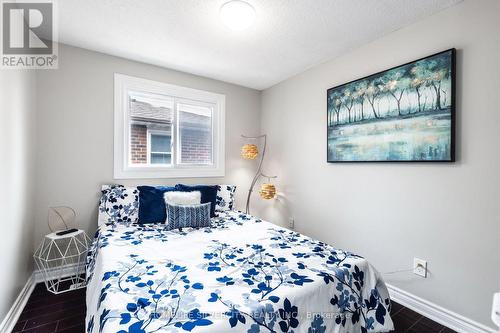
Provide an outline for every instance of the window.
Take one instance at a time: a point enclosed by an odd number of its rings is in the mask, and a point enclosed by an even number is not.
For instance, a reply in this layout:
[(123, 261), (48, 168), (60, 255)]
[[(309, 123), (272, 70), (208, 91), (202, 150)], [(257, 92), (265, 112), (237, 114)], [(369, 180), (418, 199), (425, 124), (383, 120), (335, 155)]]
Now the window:
[(149, 131), (148, 139), (149, 145), (148, 153), (149, 163), (157, 165), (171, 165), (172, 161), (171, 156), (171, 133), (163, 131)]
[(224, 118), (225, 96), (218, 94), (117, 74), (115, 74), (115, 141), (114, 172), (115, 178), (164, 178), (224, 176)]

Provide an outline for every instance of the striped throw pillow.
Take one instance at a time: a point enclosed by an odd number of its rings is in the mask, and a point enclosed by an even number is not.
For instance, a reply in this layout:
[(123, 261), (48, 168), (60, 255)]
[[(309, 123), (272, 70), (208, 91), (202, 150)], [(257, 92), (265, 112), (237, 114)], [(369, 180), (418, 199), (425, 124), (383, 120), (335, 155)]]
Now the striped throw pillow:
[(206, 227), (210, 227), (210, 211), (211, 203), (203, 203), (205, 204), (189, 205), (183, 205), (167, 204), (167, 225), (169, 230), (190, 227), (197, 228)]

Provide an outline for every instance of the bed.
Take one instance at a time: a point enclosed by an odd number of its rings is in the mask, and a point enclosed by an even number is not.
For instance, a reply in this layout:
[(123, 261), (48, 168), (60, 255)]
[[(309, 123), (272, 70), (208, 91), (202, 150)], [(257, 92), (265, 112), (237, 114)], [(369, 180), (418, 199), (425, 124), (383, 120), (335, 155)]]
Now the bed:
[(86, 327), (87, 333), (203, 332), (297, 332), (317, 333), (340, 332), (389, 332), (394, 328), (389, 314), (391, 305), (386, 286), (377, 271), (363, 258), (352, 253), (336, 249), (324, 243), (237, 211), (220, 212), (209, 228), (166, 231), (163, 224), (124, 224), (102, 225), (97, 230), (87, 261), (87, 304)]

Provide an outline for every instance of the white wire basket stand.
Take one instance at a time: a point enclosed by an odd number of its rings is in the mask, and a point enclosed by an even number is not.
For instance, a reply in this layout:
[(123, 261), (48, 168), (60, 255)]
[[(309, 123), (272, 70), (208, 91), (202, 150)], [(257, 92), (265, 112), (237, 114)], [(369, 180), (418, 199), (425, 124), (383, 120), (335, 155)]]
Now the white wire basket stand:
[(34, 254), (34, 258), (37, 266), (43, 277), (47, 290), (55, 294), (58, 294), (77, 289), (84, 288), (86, 285), (85, 271), (86, 257), (90, 244), (90, 239), (82, 229), (65, 235), (58, 235), (54, 232), (45, 236), (42, 242)]

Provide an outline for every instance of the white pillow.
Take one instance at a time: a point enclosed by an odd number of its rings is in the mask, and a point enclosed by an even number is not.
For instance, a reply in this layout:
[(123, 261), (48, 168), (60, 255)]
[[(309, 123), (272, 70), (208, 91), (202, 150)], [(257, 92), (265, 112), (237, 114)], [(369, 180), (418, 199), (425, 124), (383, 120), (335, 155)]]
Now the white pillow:
[(166, 204), (177, 205), (195, 205), (201, 203), (201, 191), (186, 192), (174, 191), (169, 192), (164, 192), (164, 199)]

